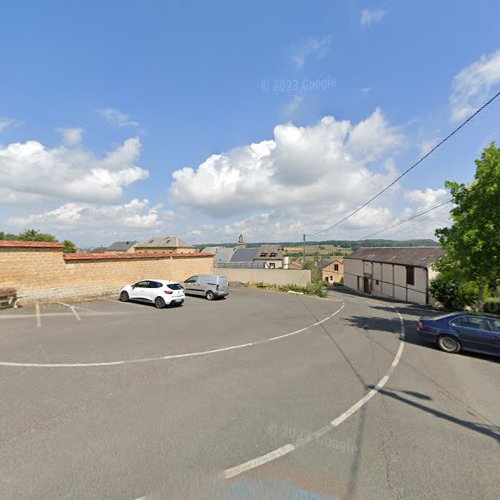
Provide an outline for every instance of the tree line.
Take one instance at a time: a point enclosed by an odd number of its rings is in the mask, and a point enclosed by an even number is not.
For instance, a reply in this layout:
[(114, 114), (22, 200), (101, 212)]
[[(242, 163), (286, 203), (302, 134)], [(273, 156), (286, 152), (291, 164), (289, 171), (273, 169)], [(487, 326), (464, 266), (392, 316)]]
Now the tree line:
[[(27, 229), (22, 232), (18, 234), (11, 233), (5, 232), (0, 231), (0, 240), (21, 241), (28, 241), (51, 242), (59, 242), (55, 236), (47, 233), (43, 233), (38, 230), (34, 229)], [(63, 240), (62, 244), (63, 244), (65, 253), (75, 253), (77, 249), (74, 243), (70, 240)]]

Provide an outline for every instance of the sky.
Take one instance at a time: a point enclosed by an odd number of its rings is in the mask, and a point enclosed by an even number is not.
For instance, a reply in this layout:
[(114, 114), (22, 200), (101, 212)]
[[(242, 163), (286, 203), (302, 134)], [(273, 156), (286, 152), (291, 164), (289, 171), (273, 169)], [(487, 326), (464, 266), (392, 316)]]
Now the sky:
[[(153, 236), (178, 235), (194, 244), (236, 241), (241, 232), (247, 241), (298, 241), (333, 224), (382, 189), (500, 88), (500, 38), (497, 33), (500, 4), (496, 1), (331, 1), (180, 1), (136, 0), (34, 1), (20, 0), (2, 4), (0, 42), (0, 231), (18, 232), (32, 227), (72, 241), (84, 248), (125, 240), (144, 240)], [(471, 182), (482, 148), (500, 139), (500, 102), (499, 98), (464, 129), (386, 193), (344, 223), (309, 239), (360, 239), (448, 199), (444, 181)], [(433, 237), (435, 228), (448, 224), (448, 205), (410, 223), (376, 235), (396, 239)]]

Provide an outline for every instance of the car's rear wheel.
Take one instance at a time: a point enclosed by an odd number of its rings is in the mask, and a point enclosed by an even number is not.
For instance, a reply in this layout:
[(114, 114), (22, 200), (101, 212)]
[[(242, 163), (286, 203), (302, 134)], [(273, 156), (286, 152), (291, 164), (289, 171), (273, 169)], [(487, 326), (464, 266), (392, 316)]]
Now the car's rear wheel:
[(458, 353), (461, 349), (461, 345), (459, 341), (454, 337), (450, 335), (440, 335), (438, 338), (438, 344), (441, 349), (446, 352), (451, 353)]
[(161, 297), (157, 297), (154, 302), (156, 308), (161, 309), (166, 307), (166, 303), (164, 299)]
[(215, 298), (215, 294), (211, 291), (207, 291), (206, 294), (206, 299), (209, 300), (213, 300)]
[(126, 291), (123, 291), (120, 293), (119, 300), (123, 302), (128, 302), (130, 299), (129, 295)]

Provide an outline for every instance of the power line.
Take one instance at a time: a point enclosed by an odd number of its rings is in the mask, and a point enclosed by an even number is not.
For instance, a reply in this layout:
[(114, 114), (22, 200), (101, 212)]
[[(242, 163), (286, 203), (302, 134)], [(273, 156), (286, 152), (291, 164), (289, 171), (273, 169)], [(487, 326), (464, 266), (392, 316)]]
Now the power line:
[(390, 226), (386, 227), (367, 236), (362, 238), (361, 240), (365, 240), (372, 237), (385, 231), (401, 225), (413, 220), (447, 204), (453, 201), (451, 198), (446, 201), (425, 210), (408, 218), (398, 222)]
[[(392, 231), (390, 232), (386, 235), (383, 237), (386, 238), (392, 237), (396, 234), (398, 234), (408, 229), (406, 228), (408, 227), (402, 227), (402, 228), (395, 230), (397, 231)], [(435, 214), (442, 212), (444, 208), (446, 209), (447, 207), (441, 207), (441, 209), (436, 211)], [(426, 213), (425, 215), (427, 215)]]
[[(399, 234), (408, 229), (407, 227), (402, 227), (398, 229), (397, 229), (394, 231), (392, 231), (385, 235), (384, 238), (392, 238), (395, 236), (393, 235)], [(434, 213), (439, 213), (443, 211), (443, 207), (442, 206), (441, 210), (438, 210)], [(446, 208), (445, 206), (444, 208)]]
[(500, 90), (497, 93), (479, 108), (457, 127), (417, 161), (403, 172), (394, 180), (371, 198), (349, 214), (330, 226), (322, 230), (305, 235), (307, 236), (313, 236), (330, 230), (339, 225), (350, 218), (380, 196), (407, 174), (421, 163), (435, 151), (452, 137), (496, 99), (500, 96)]

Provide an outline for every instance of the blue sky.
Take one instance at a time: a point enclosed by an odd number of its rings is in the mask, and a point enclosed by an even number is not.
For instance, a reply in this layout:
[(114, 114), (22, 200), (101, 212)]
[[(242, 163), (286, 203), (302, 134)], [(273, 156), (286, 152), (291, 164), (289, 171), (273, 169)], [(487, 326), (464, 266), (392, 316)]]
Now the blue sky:
[[(301, 239), (301, 234), (327, 227), (394, 178), (434, 142), (454, 127), (466, 114), (500, 88), (500, 41), (498, 33), (499, 2), (363, 1), (262, 2), (58, 1), (28, 1), (9, 2), (2, 7), (0, 103), (0, 227), (14, 232), (32, 226), (73, 240), (82, 246), (105, 244), (122, 239), (143, 239), (153, 235), (181, 234), (191, 242), (234, 241), (242, 231), (249, 241)], [(358, 238), (446, 199), (444, 179), (470, 182), (474, 172), (474, 160), (485, 145), (500, 137), (498, 100), (454, 139), (359, 217), (325, 234), (324, 238)], [(427, 237), (448, 219), (445, 211), (411, 225), (393, 237)]]

